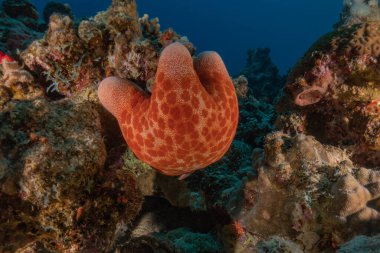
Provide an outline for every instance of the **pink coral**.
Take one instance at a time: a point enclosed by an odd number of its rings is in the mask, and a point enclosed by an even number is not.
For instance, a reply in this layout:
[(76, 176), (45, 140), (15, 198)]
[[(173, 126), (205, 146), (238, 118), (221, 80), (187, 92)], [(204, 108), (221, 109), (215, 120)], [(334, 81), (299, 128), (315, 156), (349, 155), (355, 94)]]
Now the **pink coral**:
[(229, 148), (236, 131), (238, 120), (238, 106), (237, 99), (233, 84), (221, 58), (217, 53), (207, 52), (200, 55), (194, 62), (188, 50), (182, 44), (174, 43), (165, 48), (160, 57), (151, 98), (147, 96), (130, 82), (113, 77), (103, 80), (99, 86), (98, 93), (101, 103), (117, 118), (125, 139), (136, 156), (164, 174), (173, 176), (187, 174), (205, 167), (221, 158)]

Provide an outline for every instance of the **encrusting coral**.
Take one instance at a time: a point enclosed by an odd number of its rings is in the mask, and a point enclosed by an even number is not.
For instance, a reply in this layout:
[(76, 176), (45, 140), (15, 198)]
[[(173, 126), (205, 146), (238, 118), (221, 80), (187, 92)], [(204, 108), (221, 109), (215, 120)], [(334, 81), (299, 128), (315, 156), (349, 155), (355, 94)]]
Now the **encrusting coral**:
[(353, 161), (366, 166), (376, 166), (380, 164), (380, 121), (379, 108), (380, 92), (379, 65), (378, 58), (380, 54), (380, 21), (372, 21), (339, 26), (333, 31), (318, 40), (293, 69), (289, 76), (285, 89), (285, 94), (278, 106), (279, 116), (277, 122), (278, 127), (290, 133), (300, 132), (315, 136), (320, 142), (342, 146), (348, 149), (353, 155)]
[(284, 236), (302, 245), (306, 252), (320, 252), (324, 250), (333, 248), (359, 234), (373, 234), (379, 232), (379, 215), (380, 209), (378, 205), (380, 175), (378, 171), (355, 166), (345, 151), (339, 148), (321, 144), (312, 137), (300, 134), (292, 137), (281, 132), (275, 132), (267, 136), (264, 153), (258, 150), (254, 152), (254, 166), (258, 171), (258, 179), (254, 178), (248, 181), (244, 189), (245, 201), (237, 218), (245, 229), (244, 237), (256, 241), (275, 235)]
[[(102, 139), (99, 118), (95, 105), (88, 102), (76, 102), (65, 100), (51, 103), (41, 98), (22, 101), (12, 100), (0, 113), (0, 204), (1, 208), (0, 213), (0, 252), (13, 252), (21, 246), (33, 242), (37, 243), (48, 237), (54, 242), (55, 250), (78, 252), (94, 250), (104, 252), (111, 249), (119, 235), (125, 231), (127, 224), (139, 211), (142, 201), (141, 195), (136, 185), (134, 176), (123, 170), (117, 161), (113, 161), (110, 155), (103, 171), (103, 167), (106, 159), (106, 150)], [(19, 231), (18, 227), (24, 227)]]
[(5, 56), (1, 57), (0, 55), (0, 61), (3, 60), (0, 66), (0, 109), (4, 108), (5, 104), (14, 99), (21, 100), (26, 100), (41, 97), (43, 96), (43, 91), (39, 85), (35, 84), (33, 76), (27, 71), (20, 67), (17, 62)]
[(155, 80), (155, 84), (150, 98), (130, 82), (121, 80), (114, 77), (105, 79), (99, 86), (98, 94), (101, 102), (118, 120), (124, 136), (129, 146), (135, 154), (139, 158), (166, 175), (183, 175), (205, 167), (221, 158), (229, 147), (234, 137), (238, 121), (238, 104), (233, 84), (221, 59), (216, 53), (210, 52), (202, 54), (193, 62), (190, 54), (186, 48), (177, 42), (164, 49), (161, 55)]

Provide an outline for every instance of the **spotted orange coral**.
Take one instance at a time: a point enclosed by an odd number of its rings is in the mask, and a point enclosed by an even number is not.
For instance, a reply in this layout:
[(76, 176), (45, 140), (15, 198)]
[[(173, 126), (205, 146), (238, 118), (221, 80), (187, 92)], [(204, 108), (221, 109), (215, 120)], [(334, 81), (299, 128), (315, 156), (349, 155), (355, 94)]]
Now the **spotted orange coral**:
[(182, 44), (174, 43), (165, 48), (160, 57), (154, 85), (150, 98), (130, 82), (114, 77), (107, 78), (100, 83), (98, 90), (98, 95), (102, 105), (117, 118), (126, 142), (138, 158), (164, 174), (174, 176), (188, 174), (205, 167), (221, 158), (229, 148), (235, 134), (238, 122), (238, 106), (236, 94), (233, 84), (222, 60), (216, 52), (207, 52), (203, 53), (193, 60), (188, 50)]

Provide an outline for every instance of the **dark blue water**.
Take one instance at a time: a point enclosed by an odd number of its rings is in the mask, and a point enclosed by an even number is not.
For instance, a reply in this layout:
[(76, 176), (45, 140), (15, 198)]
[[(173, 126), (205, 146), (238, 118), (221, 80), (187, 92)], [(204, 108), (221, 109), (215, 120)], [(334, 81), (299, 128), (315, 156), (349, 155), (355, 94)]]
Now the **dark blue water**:
[[(175, 0), (137, 0), (140, 15), (147, 13), (152, 17), (159, 16), (162, 28), (172, 27), (179, 33), (187, 36), (197, 47), (199, 52), (205, 50), (215, 50), (221, 54), (231, 74), (236, 74), (245, 64), (246, 52), (247, 48), (264, 47), (270, 47), (272, 51), (271, 56), (284, 74), (303, 54), (307, 49), (317, 38), (331, 29), (332, 25), (338, 21), (342, 0), (237, 0), (233, 1), (227, 0), (193, 0), (189, 1)], [(76, 16), (93, 16), (97, 11), (104, 10), (110, 4), (111, 0), (67, 0), (59, 2), (66, 2), (71, 5)], [(34, 0), (36, 6), (41, 10), (48, 0)]]

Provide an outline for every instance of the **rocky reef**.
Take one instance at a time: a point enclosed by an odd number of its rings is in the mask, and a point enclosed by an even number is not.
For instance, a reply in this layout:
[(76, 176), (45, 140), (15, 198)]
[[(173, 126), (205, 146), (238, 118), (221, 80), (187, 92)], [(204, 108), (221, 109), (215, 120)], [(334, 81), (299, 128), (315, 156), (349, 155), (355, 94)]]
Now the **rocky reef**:
[(315, 136), (320, 142), (335, 145), (348, 150), (352, 155), (353, 161), (361, 165), (375, 167), (380, 164), (379, 122), (380, 124), (379, 111), (380, 89), (378, 77), (379, 66), (378, 59), (380, 53), (378, 43), (379, 35), (379, 22), (363, 22), (358, 24), (341, 26), (323, 37), (311, 48), (295, 67), (290, 75), (285, 89), (288, 95), (284, 97), (278, 106), (280, 113), (278, 120), (278, 126), (288, 132), (300, 132)]
[(279, 96), (285, 83), (286, 79), (285, 77), (280, 75), (277, 67), (275, 66), (270, 57), (270, 48), (258, 48), (248, 50), (247, 55), (246, 65), (239, 75), (243, 75), (247, 78), (250, 89), (250, 93), (257, 98), (268, 103), (274, 103), (277, 96)]
[(0, 51), (6, 53), (10, 53), (14, 54), (18, 50), (22, 50), (26, 48), (32, 41), (42, 36), (38, 29), (38, 22), (39, 16), (37, 11), (34, 5), (30, 1), (24, 0), (5, 0), (1, 2), (0, 13)]
[[(10, 26), (34, 33), (18, 44), (0, 44), (3, 52), (0, 72), (0, 252), (163, 252), (167, 253), (294, 252), (375, 252), (379, 250), (380, 206), (380, 134), (379, 37), (380, 23), (376, 18), (375, 11), (363, 12), (366, 6), (375, 9), (374, 1), (350, 1), (345, 4), (341, 23), (315, 43), (289, 74), (283, 93), (279, 92), (284, 82), (269, 57), (269, 49), (250, 50), (247, 66), (233, 82), (238, 98), (240, 114), (236, 136), (229, 150), (222, 159), (182, 180), (160, 174), (139, 160), (124, 142), (117, 121), (100, 104), (95, 91), (102, 78), (113, 75), (135, 82), (138, 88), (149, 96), (154, 86), (159, 55), (165, 47), (174, 42), (182, 43), (193, 56), (195, 48), (186, 37), (178, 35), (172, 28), (162, 32), (157, 18), (139, 17), (134, 0), (113, 0), (109, 9), (77, 24), (68, 10), (46, 12), (50, 17), (46, 33), (36, 32), (34, 7), (27, 1), (3, 1), (2, 14)], [(21, 7), (26, 13), (12, 12)], [(280, 96), (278, 104), (274, 105), (276, 96)]]

